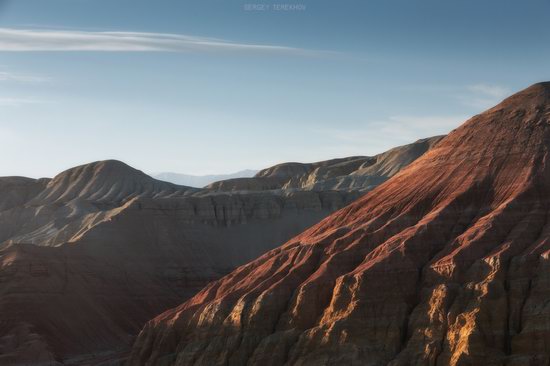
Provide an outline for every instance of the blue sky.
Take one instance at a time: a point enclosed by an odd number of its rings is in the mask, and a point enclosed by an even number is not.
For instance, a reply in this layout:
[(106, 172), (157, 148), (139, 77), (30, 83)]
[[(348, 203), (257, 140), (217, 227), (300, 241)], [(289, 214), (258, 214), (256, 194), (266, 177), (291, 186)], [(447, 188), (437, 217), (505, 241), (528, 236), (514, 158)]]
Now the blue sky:
[[(505, 96), (538, 81), (549, 80), (550, 1), (532, 1), (350, 0), (267, 0), (245, 1), (219, 0), (10, 0), (0, 0), (0, 152), (4, 157), (0, 163), (0, 175), (51, 176), (71, 166), (114, 157), (147, 172), (169, 171), (195, 174), (226, 173), (248, 168), (255, 169), (286, 161), (312, 161), (351, 155), (369, 155), (424, 137), (447, 132), (471, 116), (495, 104)], [(284, 9), (284, 4), (299, 6), (295, 9)]]

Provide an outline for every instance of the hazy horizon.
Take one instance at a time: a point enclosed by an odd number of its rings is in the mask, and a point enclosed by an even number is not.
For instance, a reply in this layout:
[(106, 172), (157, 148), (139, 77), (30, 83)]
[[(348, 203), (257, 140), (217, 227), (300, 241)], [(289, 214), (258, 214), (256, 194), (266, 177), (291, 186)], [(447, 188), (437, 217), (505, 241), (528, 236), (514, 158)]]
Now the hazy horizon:
[[(155, 178), (160, 179), (159, 176), (167, 174), (179, 175), (199, 178), (206, 177), (213, 177), (218, 176), (231, 175), (239, 173), (252, 172), (256, 173), (262, 170), (279, 164), (288, 163), (314, 163), (326, 160), (344, 158), (352, 156), (373, 156), (387, 151), (395, 147), (406, 145), (409, 143), (395, 145), (385, 150), (376, 152), (372, 154), (366, 155), (357, 154), (353, 155), (331, 156), (326, 159), (314, 160), (291, 160), (279, 161), (272, 164), (255, 168), (246, 168), (233, 171), (211, 172), (212, 173), (197, 174), (175, 171), (155, 171), (145, 170), (137, 166), (131, 164), (126, 161), (116, 158), (108, 158), (96, 160), (83, 161), (83, 162), (61, 168), (60, 170), (49, 176), (16, 175), (0, 175), (0, 177), (17, 176), (32, 178), (36, 179), (45, 178), (51, 178), (69, 169), (79, 166), (93, 163), (101, 161), (115, 160), (120, 161)], [(412, 143), (420, 139), (417, 139), (409, 142)], [(425, 138), (437, 136), (438, 135), (428, 136)]]

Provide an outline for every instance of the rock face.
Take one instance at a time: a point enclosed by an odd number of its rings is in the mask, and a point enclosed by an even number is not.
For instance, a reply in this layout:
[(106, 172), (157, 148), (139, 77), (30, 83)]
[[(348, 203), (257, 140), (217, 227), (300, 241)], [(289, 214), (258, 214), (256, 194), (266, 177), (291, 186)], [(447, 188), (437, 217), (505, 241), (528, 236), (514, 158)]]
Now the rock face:
[(550, 162), (550, 82), (533, 86), (507, 99), (499, 105), (471, 119), (394, 177), (349, 206), (337, 212), (285, 244), (209, 285), (188, 301), (148, 322), (135, 343), (129, 365), (526, 365), (546, 365), (550, 363), (550, 236)]
[[(254, 259), (320, 221), (334, 211), (347, 205), (363, 194), (361, 189), (313, 189), (297, 187), (262, 191), (239, 192), (208, 189), (199, 190), (156, 180), (121, 162), (111, 160), (93, 163), (70, 169), (51, 179), (36, 180), (17, 177), (0, 178), (0, 306), (0, 365), (54, 364), (85, 364), (107, 351), (124, 353), (146, 321), (189, 298), (210, 282), (218, 279), (237, 267)], [(308, 179), (322, 185), (322, 179), (358, 170), (364, 161), (353, 170), (341, 168), (336, 162), (325, 164), (321, 175), (321, 164), (305, 176), (285, 176), (292, 181)], [(306, 178), (314, 174), (316, 179)], [(409, 155), (414, 160), (415, 152)]]

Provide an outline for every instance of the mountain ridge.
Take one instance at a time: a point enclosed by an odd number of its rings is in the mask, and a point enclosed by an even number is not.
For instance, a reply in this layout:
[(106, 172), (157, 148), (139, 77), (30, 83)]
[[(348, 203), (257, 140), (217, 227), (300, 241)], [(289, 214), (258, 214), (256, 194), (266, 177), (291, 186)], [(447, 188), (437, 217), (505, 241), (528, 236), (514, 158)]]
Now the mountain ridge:
[(104, 160), (85, 164), (65, 170), (50, 180), (45, 190), (31, 204), (54, 201), (66, 202), (77, 198), (87, 200), (100, 201), (122, 201), (136, 195), (148, 195), (152, 196), (177, 194), (191, 187), (179, 186), (171, 183), (159, 181), (136, 169), (118, 160)]
[(412, 143), (396, 147), (382, 153), (372, 156), (355, 156), (308, 163), (289, 162), (280, 164), (261, 170), (253, 178), (244, 178), (230, 179), (210, 184), (205, 188), (215, 191), (258, 191), (295, 189), (319, 191), (330, 190), (357, 190), (365, 192), (375, 187), (388, 179), (437, 144), (443, 136), (434, 136), (432, 137), (418, 140)]

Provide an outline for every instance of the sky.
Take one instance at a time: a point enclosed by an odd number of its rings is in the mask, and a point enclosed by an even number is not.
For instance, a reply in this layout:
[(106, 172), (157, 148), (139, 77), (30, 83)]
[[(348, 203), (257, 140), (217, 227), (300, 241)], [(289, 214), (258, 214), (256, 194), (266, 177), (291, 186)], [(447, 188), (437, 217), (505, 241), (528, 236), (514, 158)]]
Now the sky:
[(193, 174), (220, 174), (246, 169), (258, 169), (286, 161), (308, 162), (353, 155), (372, 155), (424, 137), (447, 133), (470, 117), (494, 105), (508, 95), (539, 81), (550, 80), (550, 25), (550, 0), (481, 0), (442, 1), (438, 0), (103, 0), (0, 0), (0, 155), (0, 176), (50, 177), (73, 166), (104, 159), (118, 159), (148, 173), (169, 172)]

